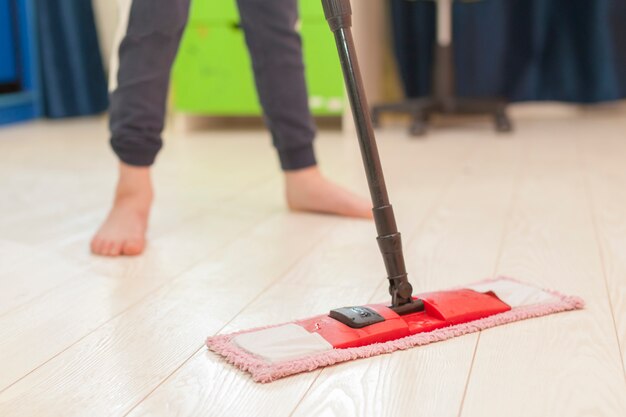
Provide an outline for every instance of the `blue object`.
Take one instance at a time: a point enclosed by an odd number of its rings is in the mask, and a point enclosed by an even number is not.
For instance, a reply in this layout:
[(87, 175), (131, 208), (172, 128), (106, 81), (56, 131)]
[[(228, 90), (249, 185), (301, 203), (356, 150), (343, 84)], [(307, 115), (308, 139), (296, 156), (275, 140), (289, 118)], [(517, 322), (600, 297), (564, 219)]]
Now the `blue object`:
[[(3, 29), (0, 33), (3, 44), (3, 55), (7, 53), (7, 60), (3, 58), (2, 73), (8, 83), (15, 82), (18, 86), (18, 91), (0, 94), (0, 124), (3, 124), (36, 118), (40, 115), (40, 97), (37, 70), (38, 66), (36, 40), (34, 28), (35, 15), (31, 0), (3, 0), (0, 5), (3, 9), (1, 19), (5, 19), (9, 24), (5, 26), (4, 20), (0, 24)], [(5, 50), (3, 42), (8, 42), (10, 47)]]
[(36, 0), (38, 15), (38, 29), (41, 48), (41, 65), (43, 100), (43, 112), (46, 117), (56, 118), (97, 114), (105, 111), (108, 105), (108, 96), (107, 85), (102, 62), (91, 1), (83, 0)]
[[(17, 64), (16, 60), (17, 56), (17, 50), (15, 46), (15, 25), (13, 19), (13, 9), (8, 0), (0, 0), (0, 86), (2, 87), (14, 84), (18, 84)], [(4, 87), (1, 91), (5, 92)]]
[[(454, 32), (456, 87), (459, 96), (496, 96), (505, 97), (512, 101), (547, 100), (587, 103), (615, 100), (626, 97), (626, 2), (613, 0), (484, 0), (477, 2), (456, 2), (454, 8)], [(396, 54), (406, 93), (410, 98), (430, 94), (433, 45), (435, 41), (435, 11), (433, 1), (391, 0)]]

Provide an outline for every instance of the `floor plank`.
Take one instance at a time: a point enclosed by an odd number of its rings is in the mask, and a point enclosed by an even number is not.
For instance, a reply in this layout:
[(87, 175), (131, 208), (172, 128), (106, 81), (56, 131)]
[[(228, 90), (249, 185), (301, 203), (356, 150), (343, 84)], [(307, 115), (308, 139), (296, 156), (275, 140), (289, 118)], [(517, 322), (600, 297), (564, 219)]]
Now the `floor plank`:
[(522, 183), (503, 248), (503, 253), (498, 268), (499, 273), (517, 277), (540, 286), (582, 296), (588, 304), (584, 310), (519, 322), (481, 332), (462, 410), (461, 416), (597, 415), (618, 416), (626, 414), (625, 386), (601, 266), (576, 145), (576, 136), (592, 134), (598, 127), (593, 121), (578, 124), (566, 135), (551, 135), (548, 123), (529, 125), (526, 139), (530, 145), (528, 174)]
[(626, 123), (622, 123), (622, 131), (606, 132), (601, 146), (597, 146), (595, 138), (587, 136), (578, 138), (581, 153), (584, 167), (596, 234), (601, 246), (601, 256), (604, 266), (603, 270), (617, 337), (621, 350), (623, 371), (626, 378), (626, 304), (626, 235), (626, 218), (624, 214), (626, 207), (626, 196), (623, 191), (626, 184), (626, 173), (624, 169), (626, 162), (626, 148), (622, 132), (626, 129)]
[[(9, 240), (0, 239), (0, 252), (6, 261), (0, 263), (0, 320), (3, 315), (33, 299), (37, 295), (45, 292), (80, 274), (87, 267), (84, 263), (66, 259), (48, 250), (41, 250), (28, 245), (22, 244)], [(34, 268), (33, 265), (45, 265), (45, 268)]]

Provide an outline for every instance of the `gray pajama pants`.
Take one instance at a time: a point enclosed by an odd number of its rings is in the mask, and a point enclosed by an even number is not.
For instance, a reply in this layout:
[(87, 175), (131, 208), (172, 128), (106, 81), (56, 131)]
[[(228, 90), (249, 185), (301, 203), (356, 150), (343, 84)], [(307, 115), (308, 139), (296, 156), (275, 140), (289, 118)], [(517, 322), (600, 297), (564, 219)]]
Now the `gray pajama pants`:
[[(119, 0), (121, 18), (117, 36), (119, 47), (111, 62), (111, 96), (110, 117), (111, 145), (121, 161), (134, 166), (151, 166), (162, 145), (161, 133), (163, 129), (170, 72), (187, 20), (190, 0)], [(259, 99), (283, 169), (292, 171), (316, 164), (312, 143), (315, 135), (315, 126), (309, 110), (300, 37), (296, 30), (298, 15), (297, 0), (237, 0), (241, 21), (252, 62)], [(193, 0), (198, 1), (236, 1), (232, 0)]]

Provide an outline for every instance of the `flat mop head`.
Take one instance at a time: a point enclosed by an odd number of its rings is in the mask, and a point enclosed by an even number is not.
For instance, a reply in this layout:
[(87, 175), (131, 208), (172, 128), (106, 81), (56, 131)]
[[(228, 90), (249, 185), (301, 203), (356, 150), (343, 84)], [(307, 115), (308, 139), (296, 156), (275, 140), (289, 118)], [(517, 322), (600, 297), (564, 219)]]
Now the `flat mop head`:
[(369, 357), (439, 341), (512, 322), (559, 312), (583, 308), (584, 304), (580, 298), (565, 295), (549, 290), (545, 290), (508, 278), (503, 277), (481, 282), (458, 289), (421, 294), (415, 297), (424, 303), (423, 310), (415, 313), (399, 315), (385, 304), (375, 304), (337, 309), (328, 314), (273, 326), (248, 330), (230, 334), (209, 337), (206, 342), (209, 349), (224, 357), (228, 362), (249, 373), (256, 382), (268, 382), (291, 375), (350, 360)]

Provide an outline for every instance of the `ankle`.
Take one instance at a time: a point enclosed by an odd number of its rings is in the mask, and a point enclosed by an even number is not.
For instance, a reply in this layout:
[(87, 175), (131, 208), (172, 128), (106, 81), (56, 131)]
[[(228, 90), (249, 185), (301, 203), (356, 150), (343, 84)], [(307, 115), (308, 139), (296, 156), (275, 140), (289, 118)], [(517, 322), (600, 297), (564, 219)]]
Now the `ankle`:
[(151, 178), (150, 167), (135, 167), (120, 163), (119, 176), (118, 183), (116, 188), (115, 197), (116, 202), (124, 200), (135, 199), (140, 199), (150, 204), (154, 196)]
[(285, 180), (287, 183), (301, 181), (305, 181), (308, 179), (317, 178), (321, 178), (322, 174), (317, 165), (312, 166), (296, 170), (284, 171)]

